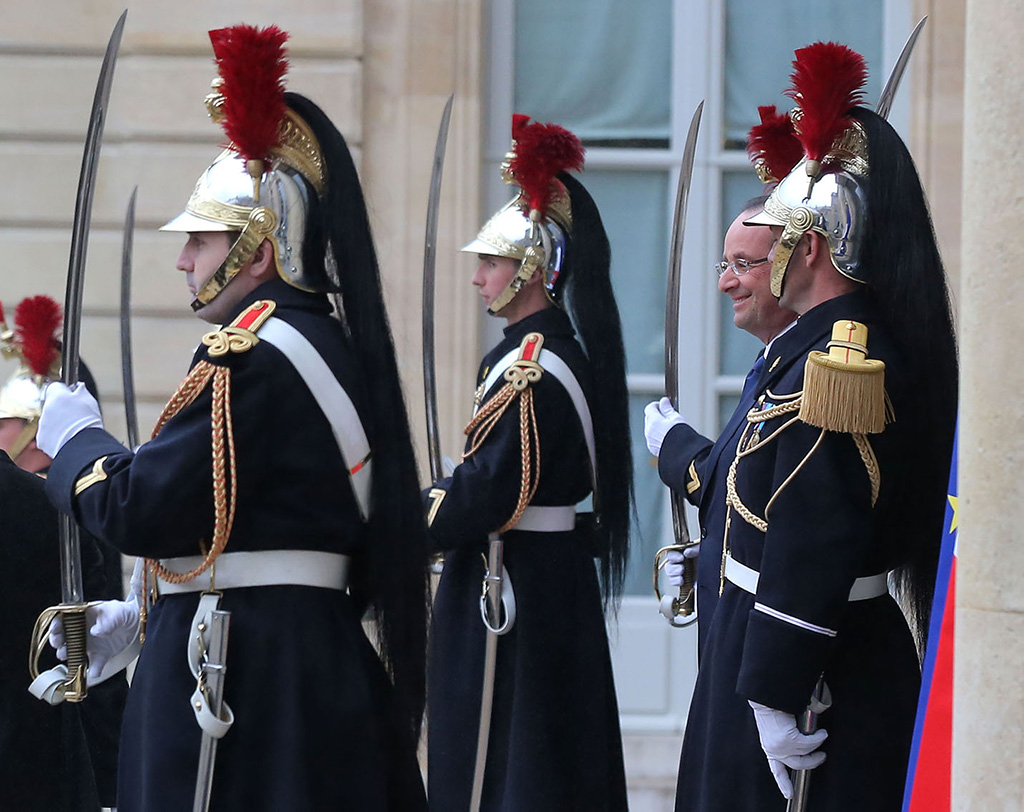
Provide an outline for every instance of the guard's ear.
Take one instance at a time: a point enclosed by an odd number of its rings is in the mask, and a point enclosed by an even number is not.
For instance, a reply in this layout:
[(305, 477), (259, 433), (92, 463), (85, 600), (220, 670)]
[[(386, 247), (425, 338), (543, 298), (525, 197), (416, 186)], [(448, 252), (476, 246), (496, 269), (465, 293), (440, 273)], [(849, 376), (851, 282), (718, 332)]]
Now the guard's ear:
[(829, 249), (826, 238), (814, 231), (808, 231), (803, 237), (803, 246), (800, 250), (803, 252), (807, 266), (813, 266), (823, 257), (828, 259), (829, 253)]
[(257, 248), (252, 257), (250, 264), (249, 273), (253, 276), (259, 279), (264, 279), (276, 275), (276, 268), (274, 262), (274, 244), (268, 239), (264, 239)]

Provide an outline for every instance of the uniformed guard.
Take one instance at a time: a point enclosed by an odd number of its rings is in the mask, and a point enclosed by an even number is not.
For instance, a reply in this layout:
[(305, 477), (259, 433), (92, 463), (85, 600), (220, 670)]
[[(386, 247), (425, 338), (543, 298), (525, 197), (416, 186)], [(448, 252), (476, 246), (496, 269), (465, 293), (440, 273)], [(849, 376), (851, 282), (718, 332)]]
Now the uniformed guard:
[[(145, 561), (143, 584), (128, 602), (102, 605), (93, 613), (108, 633), (90, 638), (90, 660), (104, 639), (109, 650), (145, 634), (125, 715), (118, 807), (123, 812), (189, 809), (213, 762), (199, 763), (201, 735), (219, 737), (210, 804), (212, 809), (305, 809), (416, 810), (426, 805), (414, 751), (423, 707), (426, 548), (412, 449), (366, 210), (351, 155), (342, 136), (314, 102), (283, 90), (286, 33), (238, 25), (209, 33), (220, 73), (206, 107), (226, 133), (230, 145), (201, 176), (184, 212), (163, 228), (189, 235), (176, 265), (184, 272), (198, 317), (218, 325), (203, 337), (189, 374), (165, 408), (150, 440), (133, 453), (105, 432), (92, 400), (63, 386), (49, 388), (38, 437), (55, 458), (46, 493), (86, 528)], [(214, 714), (203, 673), (210, 613), (216, 608), (232, 612), (221, 715)], [(367, 607), (376, 621), (381, 657), (360, 626)]]
[[(866, 72), (862, 57), (833, 42), (798, 50), (790, 95), (799, 106), (790, 114), (804, 154), (749, 222), (772, 227), (771, 286), (781, 305), (799, 314), (798, 324), (772, 343), (733, 451), (723, 461), (725, 527), (716, 579), (720, 594), (705, 644), (684, 740), (676, 802), (676, 810), (784, 810), (798, 778), (797, 809), (899, 810), (920, 681), (915, 636), (886, 585), (892, 580), (918, 634), (926, 627), (940, 534), (957, 396), (956, 350), (945, 279), (922, 190), (906, 147), (885, 119), (859, 105)], [(822, 710), (818, 732), (803, 724), (807, 709)]]
[[(435, 605), (429, 673), (429, 796), (432, 810), (470, 809), (481, 714), (482, 681), (493, 680), (493, 702), (482, 710), (488, 724), (481, 810), (625, 810), (626, 802), (620, 731), (602, 604), (620, 592), (627, 545), (631, 491), (631, 466), (621, 326), (609, 279), (610, 249), (597, 208), (584, 187), (564, 170), (582, 168), (582, 150), (576, 137), (562, 128), (516, 116), (513, 121), (513, 149), (502, 168), (505, 181), (518, 187), (516, 196), (487, 222), (465, 251), (479, 255), (479, 266), (472, 280), (491, 313), (506, 320), (504, 339), (482, 359), (465, 451), (452, 476), (435, 483), (427, 498), (431, 541), (446, 557)], [(489, 584), (500, 578), (506, 612), (487, 621), (498, 630), (495, 674), (484, 674), (486, 628), (481, 618), (481, 584), (487, 575)], [(503, 543), (504, 567), (488, 573), (483, 557), (489, 537)], [(578, 515), (577, 504), (593, 492), (594, 514)]]
[[(45, 809), (57, 812), (96, 812), (100, 807), (116, 805), (117, 746), (127, 685), (123, 677), (100, 686), (85, 704), (51, 707), (30, 695), (23, 653), (40, 609), (60, 601), (60, 566), (57, 513), (44, 497), (44, 477), (51, 459), (36, 446), (35, 438), (45, 385), (57, 377), (61, 358), (57, 338), (61, 317), (61, 306), (50, 297), (38, 295), (20, 301), (9, 325), (0, 304), (0, 355), (18, 361), (17, 369), (0, 389), (0, 520), (4, 529), (0, 542), (0, 607), (3, 656), (0, 661), (0, 779), (5, 809)], [(83, 577), (86, 597), (91, 600), (117, 598), (122, 594), (120, 557), (113, 548), (87, 535), (82, 538)], [(82, 376), (91, 390), (96, 391), (92, 377), (82, 365)]]

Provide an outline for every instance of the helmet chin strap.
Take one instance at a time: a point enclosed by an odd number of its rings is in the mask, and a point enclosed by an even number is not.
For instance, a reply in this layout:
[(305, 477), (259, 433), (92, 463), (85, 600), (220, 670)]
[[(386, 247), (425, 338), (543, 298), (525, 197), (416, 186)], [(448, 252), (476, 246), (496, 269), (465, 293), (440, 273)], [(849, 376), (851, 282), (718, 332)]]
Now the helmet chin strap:
[[(505, 289), (491, 303), (488, 308), (491, 313), (496, 314), (510, 303), (523, 287), (544, 263), (546, 254), (543, 247), (534, 245), (527, 248), (517, 271)], [(543, 229), (539, 229), (542, 235), (541, 242), (544, 238)]]
[(17, 437), (8, 452), (11, 460), (16, 462), (18, 457), (36, 436), (38, 428), (38, 417), (29, 420)]
[(791, 211), (776, 248), (770, 275), (770, 290), (773, 296), (777, 299), (781, 297), (784, 277), (794, 251), (798, 243), (804, 235), (814, 224), (814, 215), (808, 207), (798, 206)]
[[(272, 240), (278, 217), (271, 209), (261, 206), (251, 211), (248, 221), (217, 270), (198, 292), (191, 305), (193, 311), (197, 311), (214, 300), (253, 256), (261, 243), (268, 238)], [(275, 258), (277, 253), (275, 246)]]

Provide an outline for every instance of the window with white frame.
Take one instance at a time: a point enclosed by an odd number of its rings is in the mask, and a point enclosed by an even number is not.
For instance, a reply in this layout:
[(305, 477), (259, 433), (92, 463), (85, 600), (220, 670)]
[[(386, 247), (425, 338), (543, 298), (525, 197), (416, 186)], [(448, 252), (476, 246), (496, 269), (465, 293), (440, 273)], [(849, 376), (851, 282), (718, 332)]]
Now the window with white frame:
[[(663, 394), (665, 282), (673, 203), (686, 130), (698, 100), (705, 103), (690, 199), (682, 274), (680, 358), (680, 408), (687, 420), (713, 437), (731, 413), (759, 342), (733, 326), (727, 300), (717, 292), (712, 264), (720, 258), (724, 232), (743, 202), (762, 191), (744, 152), (746, 132), (756, 122), (758, 104), (792, 105), (784, 95), (794, 49), (818, 40), (839, 40), (865, 55), (870, 77), (864, 99), (873, 103), (910, 27), (910, 0), (862, 0), (856, 4), (795, 0), (494, 0), (490, 5), (490, 93), (486, 118), (485, 200), (489, 212), (505, 202), (508, 192), (498, 179), (497, 167), (508, 147), (512, 111), (565, 126), (580, 136), (587, 150), (587, 167), (581, 178), (597, 202), (611, 240), (613, 281), (624, 325), (630, 391), (638, 518), (626, 588), (627, 595), (650, 596), (650, 565), (655, 549), (672, 540), (664, 489), (643, 440), (642, 406)], [(906, 114), (905, 97), (892, 115), (898, 126)]]

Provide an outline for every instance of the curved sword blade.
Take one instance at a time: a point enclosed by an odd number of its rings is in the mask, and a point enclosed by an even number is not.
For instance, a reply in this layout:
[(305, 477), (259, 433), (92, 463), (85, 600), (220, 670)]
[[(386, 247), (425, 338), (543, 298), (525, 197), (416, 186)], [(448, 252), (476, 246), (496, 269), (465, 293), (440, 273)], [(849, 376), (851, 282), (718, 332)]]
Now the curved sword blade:
[(133, 190), (127, 208), (124, 226), (122, 247), (120, 317), (120, 330), (123, 392), (128, 445), (133, 450), (139, 443), (138, 422), (134, 382), (130, 316), (131, 306), (131, 285), (133, 241), (137, 192), (137, 185)]
[(435, 149), (429, 194), (425, 235), (422, 289), (422, 340), (424, 387), (428, 452), (431, 480), (436, 483), (442, 476), (442, 472), (436, 390), (434, 324), (434, 296), (436, 261), (436, 246), (440, 193), (447, 139), (454, 97), (452, 93), (446, 102), (439, 127)]
[(884, 119), (888, 118), (895, 96), (917, 40), (928, 18), (926, 14), (917, 24), (907, 40), (897, 60), (892, 69), (880, 95), (875, 112)]
[[(64, 311), (61, 381), (71, 386), (78, 382), (82, 298), (87, 245), (96, 175), (108, 102), (113, 78), (113, 73), (127, 15), (126, 9), (117, 21), (107, 45), (95, 92), (84, 149), (74, 217)], [(63, 514), (59, 523), (62, 600), (65, 604), (78, 604), (84, 601), (81, 566), (80, 543), (77, 524)]]
[(665, 340), (665, 391), (674, 408), (678, 408), (678, 360), (679, 304), (682, 252), (685, 230), (685, 222), (699, 127), (704, 102), (700, 101), (691, 119), (684, 148), (679, 177), (671, 237), (666, 303)]
[(107, 45), (95, 92), (83, 154), (74, 217), (64, 311), (61, 381), (70, 386), (78, 381), (81, 309), (86, 254), (96, 174), (113, 74), (127, 14), (126, 9), (117, 21)]
[[(691, 120), (683, 153), (678, 184), (672, 230), (666, 300), (665, 343), (665, 391), (673, 407), (678, 408), (678, 365), (679, 305), (682, 253), (684, 240), (686, 214), (700, 122), (704, 101), (697, 105)], [(682, 502), (678, 494), (670, 492), (670, 503), (674, 537), (677, 545), (689, 544), (690, 538)], [(692, 615), (692, 607), (686, 613)], [(680, 588), (680, 598), (684, 594)]]

